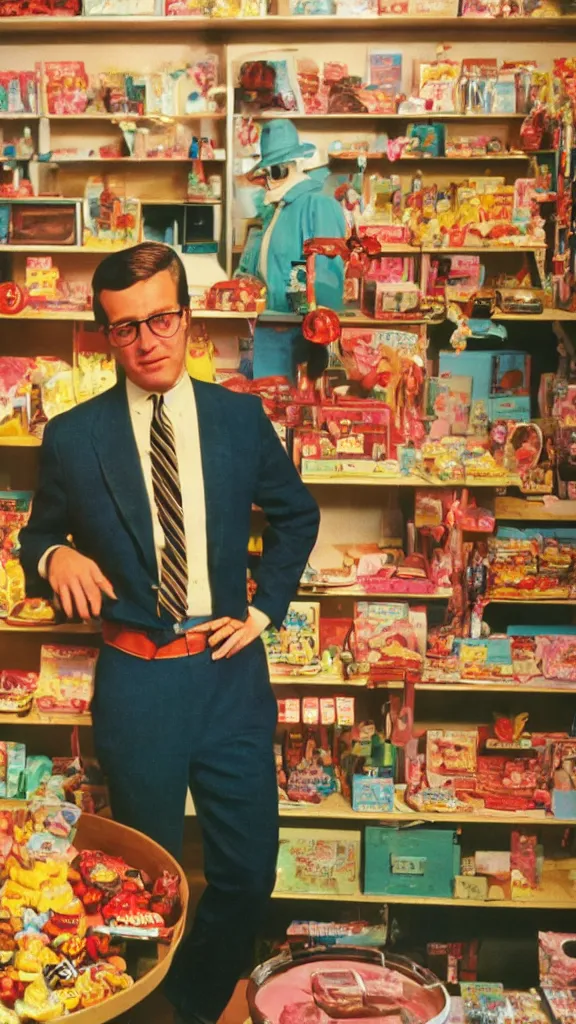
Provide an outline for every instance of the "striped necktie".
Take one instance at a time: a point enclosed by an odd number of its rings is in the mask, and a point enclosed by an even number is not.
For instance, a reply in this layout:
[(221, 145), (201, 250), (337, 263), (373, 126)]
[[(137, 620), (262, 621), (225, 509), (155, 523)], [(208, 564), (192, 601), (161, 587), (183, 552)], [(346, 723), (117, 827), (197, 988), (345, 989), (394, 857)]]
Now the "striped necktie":
[(152, 477), (155, 502), (165, 541), (162, 554), (160, 586), (158, 596), (158, 605), (163, 607), (179, 622), (187, 617), (188, 572), (183, 508), (174, 433), (162, 395), (151, 395), (154, 407), (150, 433)]

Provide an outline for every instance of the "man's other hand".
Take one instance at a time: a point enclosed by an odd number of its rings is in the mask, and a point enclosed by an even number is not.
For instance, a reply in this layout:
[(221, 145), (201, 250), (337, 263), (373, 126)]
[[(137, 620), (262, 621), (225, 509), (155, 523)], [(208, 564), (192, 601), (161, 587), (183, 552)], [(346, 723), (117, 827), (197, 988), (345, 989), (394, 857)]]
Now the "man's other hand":
[(93, 560), (66, 546), (60, 546), (50, 556), (47, 577), (52, 588), (56, 594), (67, 617), (72, 618), (76, 613), (83, 621), (99, 617), (102, 604), (102, 593), (113, 599), (117, 599), (112, 585)]
[(256, 609), (250, 609), (247, 619), (243, 621), (228, 617), (224, 617), (197, 625), (193, 628), (192, 632), (209, 633), (208, 644), (211, 648), (217, 648), (212, 655), (213, 660), (232, 657), (259, 637), (269, 621), (268, 616)]

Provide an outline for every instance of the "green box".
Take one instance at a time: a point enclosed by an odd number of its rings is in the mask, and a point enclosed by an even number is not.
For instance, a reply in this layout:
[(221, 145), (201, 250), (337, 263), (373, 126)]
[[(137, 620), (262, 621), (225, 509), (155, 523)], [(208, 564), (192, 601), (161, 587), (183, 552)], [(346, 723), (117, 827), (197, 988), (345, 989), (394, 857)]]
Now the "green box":
[(378, 895), (405, 895), (447, 898), (452, 897), (454, 878), (460, 871), (461, 854), (456, 831), (452, 829), (445, 830), (421, 828), (404, 829), (380, 827), (367, 827), (365, 831), (365, 864), (364, 893)]

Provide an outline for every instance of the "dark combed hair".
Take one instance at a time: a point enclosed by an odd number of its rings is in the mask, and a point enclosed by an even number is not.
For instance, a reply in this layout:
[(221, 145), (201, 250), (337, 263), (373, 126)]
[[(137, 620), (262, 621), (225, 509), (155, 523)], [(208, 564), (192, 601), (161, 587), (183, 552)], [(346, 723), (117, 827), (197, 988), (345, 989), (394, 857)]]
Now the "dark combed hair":
[(96, 322), (107, 327), (108, 319), (100, 301), (100, 295), (103, 290), (122, 291), (141, 281), (146, 281), (161, 271), (169, 270), (177, 285), (178, 304), (182, 307), (189, 307), (189, 294), (185, 268), (178, 254), (169, 245), (153, 242), (143, 242), (132, 247), (107, 256), (98, 266), (92, 278), (93, 310)]

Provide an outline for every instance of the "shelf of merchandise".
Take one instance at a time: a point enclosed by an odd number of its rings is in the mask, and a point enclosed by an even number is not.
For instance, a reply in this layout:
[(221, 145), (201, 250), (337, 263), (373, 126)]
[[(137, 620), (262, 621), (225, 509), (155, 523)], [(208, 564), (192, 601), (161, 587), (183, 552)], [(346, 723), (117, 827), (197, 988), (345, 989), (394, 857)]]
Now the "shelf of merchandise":
[(398, 823), (413, 821), (432, 823), (445, 821), (449, 823), (470, 824), (499, 824), (520, 826), (525, 825), (547, 825), (564, 827), (576, 825), (575, 820), (555, 818), (539, 813), (525, 815), (507, 812), (494, 812), (475, 810), (450, 813), (407, 811), (398, 810), (391, 812), (361, 812), (353, 810), (346, 798), (339, 794), (333, 794), (318, 804), (289, 804), (285, 802), (280, 802), (280, 817), (292, 818), (330, 819)]
[[(112, 163), (117, 164), (122, 163), (137, 164), (141, 165), (150, 163), (165, 164), (185, 164), (193, 162), (191, 157), (176, 157), (172, 158), (160, 157), (105, 157), (95, 156), (83, 157), (79, 156), (69, 157), (60, 157), (56, 156), (51, 158), (46, 162), (61, 165), (68, 164), (73, 165), (91, 163)], [(225, 162), (225, 159), (219, 158), (214, 158), (209, 161), (201, 161), (202, 163), (213, 162)]]
[(327, 122), (344, 121), (367, 122), (377, 120), (410, 122), (419, 121), (441, 121), (452, 120), (475, 123), (499, 122), (514, 120), (521, 120), (525, 119), (525, 114), (472, 114), (437, 112), (428, 111), (423, 113), (364, 113), (342, 113), (308, 114), (291, 111), (286, 112), (273, 110), (247, 114), (238, 113), (237, 116), (250, 116), (254, 120), (265, 120), (281, 118), (296, 121), (306, 121)]
[(416, 475), (396, 476), (375, 473), (370, 476), (346, 476), (342, 473), (320, 473), (316, 474), (308, 473), (302, 473), (302, 480), (308, 485), (351, 486), (412, 487), (447, 488), (453, 487), (500, 488), (511, 486), (519, 486), (520, 478), (513, 476), (505, 478), (469, 478), (465, 480), (442, 480)]
[(298, 597), (316, 600), (323, 598), (338, 598), (347, 597), (356, 599), (381, 600), (412, 600), (416, 601), (447, 600), (452, 597), (452, 589), (439, 590), (432, 593), (425, 593), (390, 591), (367, 591), (362, 588), (351, 586), (350, 587), (310, 588), (303, 588), (298, 591)]
[[(192, 316), (197, 319), (252, 320), (258, 319), (260, 323), (300, 323), (303, 315), (293, 313), (283, 313), (267, 311), (259, 315), (254, 312), (242, 312), (196, 309), (192, 308)], [(52, 320), (91, 321), (93, 318), (91, 310), (25, 310), (18, 314), (0, 314), (0, 319), (17, 320)], [(396, 324), (433, 326), (443, 322), (443, 320), (428, 321), (404, 319), (400, 321), (375, 319), (355, 311), (346, 311), (339, 315), (341, 326), (369, 326), (384, 329)], [(491, 319), (495, 320), (537, 322), (572, 321), (576, 322), (576, 312), (550, 309), (541, 314), (504, 314), (496, 311)], [(142, 200), (144, 205), (152, 205), (163, 204), (172, 205), (171, 201), (146, 200)], [(174, 203), (201, 205), (192, 201), (175, 199)], [(63, 251), (70, 251), (66, 247), (58, 247)], [(210, 203), (206, 205), (219, 205)]]
[(129, 121), (153, 121), (193, 123), (203, 120), (225, 120), (227, 116), (226, 112), (216, 111), (205, 111), (186, 114), (145, 113), (141, 114), (119, 112), (64, 114), (45, 114), (39, 115), (49, 121), (66, 122), (106, 122)]
[(438, 36), (448, 33), (477, 39), (481, 36), (508, 39), (512, 33), (541, 40), (565, 40), (576, 36), (576, 18), (568, 16), (536, 18), (492, 19), (451, 17), (447, 18), (383, 16), (354, 17), (320, 16), (313, 17), (268, 15), (261, 17), (225, 17), (219, 18), (184, 16), (164, 17), (160, 16), (40, 17), (29, 16), (25, 17), (3, 18), (0, 24), (0, 35), (68, 35), (102, 33), (134, 33), (143, 34), (172, 33), (196, 35), (204, 33), (217, 35), (244, 34), (251, 36), (256, 32), (284, 36), (287, 30), (302, 31), (312, 34), (323, 34), (328, 30), (369, 33), (380, 32), (387, 34), (391, 32), (411, 33), (418, 30)]
[(383, 160), (391, 163), (422, 162), (454, 162), (458, 163), (472, 161), (483, 161), (487, 162), (500, 161), (504, 162), (517, 161), (526, 161), (536, 154), (525, 152), (521, 153), (485, 154), (464, 156), (460, 155), (441, 155), (419, 154), (402, 156), (393, 160), (385, 153), (328, 153), (329, 160), (342, 162), (356, 160), (360, 157), (364, 157), (369, 161)]
[[(9, 314), (0, 314), (0, 319), (15, 321), (21, 320), (84, 321), (92, 322), (94, 318), (92, 310), (49, 310), (45, 311), (39, 310), (29, 310), (25, 309), (21, 313), (13, 315)], [(254, 313), (231, 312), (216, 310), (203, 310), (191, 309), (193, 319), (241, 320), (245, 321), (255, 319), (258, 315)], [(34, 444), (31, 439), (0, 438), (0, 444)]]
[(15, 626), (7, 624), (4, 620), (0, 620), (0, 633), (29, 634), (34, 634), (49, 633), (70, 635), (75, 634), (97, 634), (101, 633), (100, 626), (94, 623), (73, 623), (49, 624), (38, 626)]
[[(414, 687), (416, 691), (441, 693), (445, 692), (458, 693), (462, 692), (534, 694), (576, 695), (576, 686), (521, 683), (512, 681), (508, 682), (484, 680), (473, 682), (464, 681), (444, 682), (426, 682), (416, 683)], [(368, 677), (360, 676), (343, 679), (328, 673), (308, 674), (296, 672), (292, 674), (271, 674), (271, 685), (311, 686), (352, 687), (368, 687)], [(378, 683), (377, 689), (404, 690), (404, 683), (397, 681)]]
[(485, 245), (480, 242), (476, 245), (470, 245), (450, 247), (450, 246), (437, 247), (433, 246), (423, 246), (420, 250), (423, 254), (461, 253), (481, 253), (496, 254), (516, 252), (531, 252), (546, 251), (546, 245), (537, 243), (524, 245), (516, 245), (512, 244), (506, 245)]
[(41, 713), (33, 708), (28, 714), (20, 716), (21, 715), (6, 713), (0, 713), (0, 725), (69, 726), (89, 727), (92, 723), (90, 714), (59, 714)]

